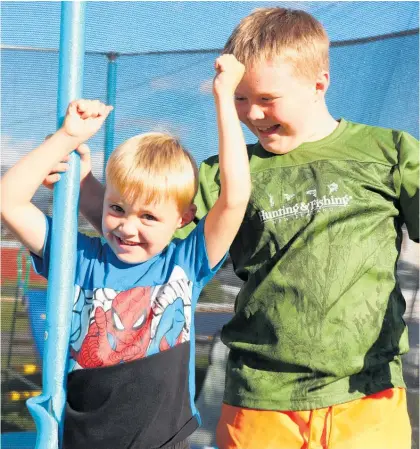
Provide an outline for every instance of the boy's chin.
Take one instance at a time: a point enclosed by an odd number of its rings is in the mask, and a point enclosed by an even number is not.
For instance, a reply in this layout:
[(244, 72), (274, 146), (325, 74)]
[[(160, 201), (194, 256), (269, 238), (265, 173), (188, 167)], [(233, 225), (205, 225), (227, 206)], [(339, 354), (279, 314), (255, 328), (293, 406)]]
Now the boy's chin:
[(286, 136), (279, 137), (275, 139), (260, 139), (260, 143), (264, 149), (268, 152), (275, 154), (286, 154), (298, 147), (300, 143), (297, 142), (294, 138)]
[(145, 262), (151, 258), (154, 256), (145, 255), (141, 255), (125, 254), (126, 253), (121, 254), (114, 252), (119, 260), (127, 264), (133, 264), (133, 265)]
[(156, 256), (162, 252), (164, 248), (161, 249), (155, 248), (152, 251), (150, 247), (146, 250), (145, 248), (140, 249), (140, 247), (133, 251), (122, 251), (118, 248), (111, 246), (112, 250), (118, 259), (122, 262), (133, 265), (143, 263), (148, 261)]
[(131, 264), (133, 265), (145, 262), (152, 258), (155, 254), (149, 254), (144, 251), (140, 251), (140, 250), (125, 252), (111, 246), (113, 252), (120, 261), (126, 264)]

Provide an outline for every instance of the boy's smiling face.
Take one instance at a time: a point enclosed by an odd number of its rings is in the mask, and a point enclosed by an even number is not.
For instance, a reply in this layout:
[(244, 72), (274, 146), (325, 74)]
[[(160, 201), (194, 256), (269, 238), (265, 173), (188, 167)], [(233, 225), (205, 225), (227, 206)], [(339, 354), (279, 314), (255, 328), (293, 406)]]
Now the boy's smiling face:
[(194, 207), (183, 215), (179, 211), (176, 202), (172, 199), (168, 199), (152, 204), (145, 204), (140, 195), (134, 203), (126, 201), (109, 182), (106, 187), (103, 208), (102, 229), (104, 237), (117, 257), (122, 261), (129, 264), (141, 263), (151, 258), (160, 252), (167, 246), (176, 230), (188, 222), (194, 217)]
[[(311, 137), (316, 130), (317, 109), (324, 104), (323, 98), (324, 90), (319, 90), (320, 84), (296, 75), (293, 65), (278, 58), (274, 61), (261, 61), (248, 68), (236, 90), (235, 97), (236, 108), (240, 119), (258, 138), (265, 150), (277, 154), (283, 154), (292, 150)], [(326, 90), (326, 86), (322, 85), (321, 88)], [(328, 75), (325, 79), (327, 85)]]

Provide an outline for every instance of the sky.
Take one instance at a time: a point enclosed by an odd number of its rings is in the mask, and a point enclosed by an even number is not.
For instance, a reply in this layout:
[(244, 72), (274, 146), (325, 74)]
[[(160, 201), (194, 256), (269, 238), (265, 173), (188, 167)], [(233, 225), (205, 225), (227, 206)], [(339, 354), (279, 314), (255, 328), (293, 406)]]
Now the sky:
[[(256, 7), (280, 5), (307, 10), (322, 22), (333, 42), (398, 32), (418, 27), (418, 2), (138, 2), (123, 2), (89, 1), (86, 5), (86, 50), (96, 52), (115, 51), (121, 53), (221, 48), (236, 24)], [(216, 53), (119, 57), (117, 68), (117, 102), (115, 114), (115, 145), (134, 134), (157, 129), (178, 133), (199, 162), (217, 151), (217, 134), (211, 88)], [(394, 39), (355, 46), (333, 48), (331, 52), (331, 70), (333, 82), (327, 97), (333, 115), (377, 125), (403, 128), (418, 136), (418, 35), (400, 39)], [(1, 111), (2, 166), (8, 166), (36, 145), (56, 127), (56, 116), (58, 57), (55, 53), (2, 50)], [(2, 45), (58, 49), (59, 43), (61, 2), (31, 2), (3, 1), (1, 8), (2, 18), (1, 37)], [(88, 55), (85, 60), (84, 77), (84, 97), (106, 100), (107, 58), (102, 55)], [(102, 173), (104, 132), (100, 132), (91, 142), (97, 175)], [(256, 140), (246, 131), (246, 137), (249, 142)]]

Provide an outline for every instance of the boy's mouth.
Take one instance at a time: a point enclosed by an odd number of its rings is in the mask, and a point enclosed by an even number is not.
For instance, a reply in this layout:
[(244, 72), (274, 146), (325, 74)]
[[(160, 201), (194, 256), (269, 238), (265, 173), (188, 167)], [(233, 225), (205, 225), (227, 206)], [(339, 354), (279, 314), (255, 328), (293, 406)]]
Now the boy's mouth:
[(128, 240), (124, 240), (117, 236), (115, 236), (116, 239), (120, 245), (125, 246), (137, 246), (141, 245), (140, 242), (133, 242)]
[(268, 136), (277, 132), (277, 131), (280, 127), (280, 125), (278, 124), (267, 127), (256, 127), (258, 131), (258, 133), (262, 136)]

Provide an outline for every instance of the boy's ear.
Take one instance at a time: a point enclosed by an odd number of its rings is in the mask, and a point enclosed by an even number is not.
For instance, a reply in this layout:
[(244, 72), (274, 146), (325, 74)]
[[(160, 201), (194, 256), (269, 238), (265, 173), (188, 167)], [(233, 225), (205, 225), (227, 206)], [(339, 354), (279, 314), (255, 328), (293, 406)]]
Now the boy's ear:
[(197, 209), (196, 205), (195, 204), (191, 204), (185, 212), (183, 213), (181, 221), (179, 228), (181, 228), (187, 225), (194, 219)]
[(330, 77), (329, 72), (325, 71), (322, 71), (319, 75), (316, 81), (316, 94), (320, 95), (325, 96), (326, 93), (328, 89), (330, 82)]

